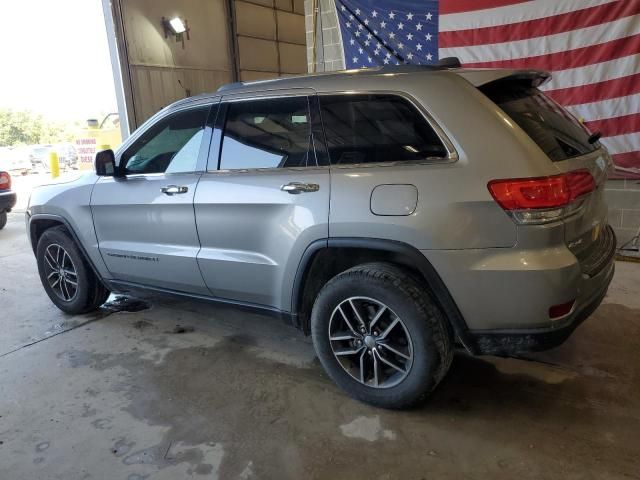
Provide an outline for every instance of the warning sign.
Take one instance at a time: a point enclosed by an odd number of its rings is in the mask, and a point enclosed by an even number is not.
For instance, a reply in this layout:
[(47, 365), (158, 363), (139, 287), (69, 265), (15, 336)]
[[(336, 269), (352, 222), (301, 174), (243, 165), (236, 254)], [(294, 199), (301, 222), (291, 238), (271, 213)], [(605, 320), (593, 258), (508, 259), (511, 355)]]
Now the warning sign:
[(85, 137), (76, 139), (76, 148), (80, 165), (80, 169), (81, 168), (85, 169), (92, 166), (94, 161), (95, 155), (97, 151), (97, 142), (96, 138)]

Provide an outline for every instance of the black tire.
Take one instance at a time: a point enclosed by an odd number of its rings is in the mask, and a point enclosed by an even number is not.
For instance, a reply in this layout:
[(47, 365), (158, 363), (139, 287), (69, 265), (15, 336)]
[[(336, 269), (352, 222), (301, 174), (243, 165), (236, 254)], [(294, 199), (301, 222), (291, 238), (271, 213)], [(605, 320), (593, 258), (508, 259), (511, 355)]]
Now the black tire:
[[(452, 334), (448, 322), (429, 294), (425, 286), (406, 272), (392, 264), (380, 263), (370, 263), (354, 267), (336, 276), (325, 285), (315, 300), (311, 317), (311, 331), (315, 349), (321, 363), (332, 380), (350, 396), (366, 403), (383, 408), (398, 409), (407, 408), (423, 401), (448, 372), (453, 356), (453, 345)], [(413, 346), (411, 366), (407, 368), (406, 376), (398, 383), (385, 388), (374, 387), (360, 382), (345, 370), (334, 355), (329, 337), (331, 315), (343, 301), (353, 297), (368, 297), (384, 304), (401, 320)]]
[[(82, 314), (95, 310), (105, 302), (110, 293), (96, 276), (83, 255), (64, 227), (53, 227), (45, 231), (39, 239), (36, 251), (36, 255), (39, 273), (43, 287), (51, 300), (59, 309), (66, 313), (73, 314)], [(75, 293), (71, 299), (64, 301), (49, 283), (46, 276), (50, 273), (45, 264), (45, 254), (48, 247), (54, 245), (60, 245), (70, 258), (76, 273), (77, 286)]]
[(3, 229), (6, 225), (8, 216), (7, 212), (3, 212), (1, 213), (0, 214), (0, 229)]

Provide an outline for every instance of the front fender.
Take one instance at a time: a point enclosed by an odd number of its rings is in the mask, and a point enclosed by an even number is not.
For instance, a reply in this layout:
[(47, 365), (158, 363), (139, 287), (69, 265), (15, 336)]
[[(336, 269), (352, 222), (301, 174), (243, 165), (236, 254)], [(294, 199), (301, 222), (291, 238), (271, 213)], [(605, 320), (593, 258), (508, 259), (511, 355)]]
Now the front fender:
[(111, 277), (99, 251), (97, 238), (94, 227), (90, 201), (93, 188), (98, 178), (95, 174), (88, 174), (69, 182), (62, 182), (38, 187), (33, 191), (27, 213), (27, 231), (34, 249), (37, 244), (37, 239), (43, 228), (56, 224), (62, 224), (67, 228), (91, 265), (98, 277), (107, 279)]

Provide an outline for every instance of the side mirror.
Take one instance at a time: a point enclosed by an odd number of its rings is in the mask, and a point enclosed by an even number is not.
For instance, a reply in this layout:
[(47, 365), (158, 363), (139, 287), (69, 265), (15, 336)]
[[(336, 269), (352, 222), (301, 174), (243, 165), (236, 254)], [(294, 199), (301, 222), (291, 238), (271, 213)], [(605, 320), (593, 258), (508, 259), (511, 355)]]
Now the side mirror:
[(114, 154), (113, 150), (110, 149), (97, 152), (95, 158), (95, 168), (97, 176), (116, 176), (115, 154)]

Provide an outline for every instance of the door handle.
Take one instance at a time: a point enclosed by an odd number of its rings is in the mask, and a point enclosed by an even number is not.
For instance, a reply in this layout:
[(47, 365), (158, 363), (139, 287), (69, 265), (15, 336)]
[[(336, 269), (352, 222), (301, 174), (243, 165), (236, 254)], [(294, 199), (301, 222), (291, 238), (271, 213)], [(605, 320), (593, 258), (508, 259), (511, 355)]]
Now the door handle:
[(296, 194), (314, 192), (318, 191), (321, 187), (317, 184), (311, 183), (292, 182), (281, 186), (281, 190), (287, 192), (291, 194)]
[(168, 185), (170, 186), (163, 187), (161, 188), (161, 192), (169, 196), (177, 194), (183, 194), (188, 192), (188, 187), (184, 186)]

